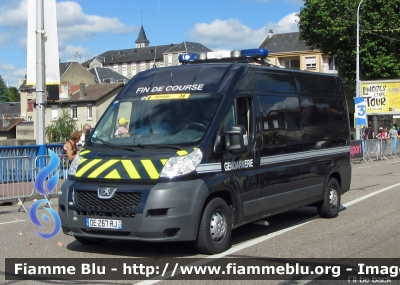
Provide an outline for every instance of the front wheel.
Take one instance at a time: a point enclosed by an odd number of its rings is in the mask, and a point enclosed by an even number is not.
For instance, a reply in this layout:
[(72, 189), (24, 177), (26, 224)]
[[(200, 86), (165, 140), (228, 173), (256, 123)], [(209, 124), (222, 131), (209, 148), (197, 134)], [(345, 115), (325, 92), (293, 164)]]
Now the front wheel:
[(324, 196), (324, 200), (320, 202), (317, 206), (318, 211), (319, 215), (323, 218), (333, 218), (337, 216), (339, 211), (340, 205), (340, 186), (338, 182), (335, 178), (331, 178), (328, 183), (325, 190)]
[(220, 253), (228, 249), (230, 245), (232, 216), (230, 209), (225, 201), (220, 198), (214, 198), (209, 202), (205, 208), (201, 218), (198, 234), (196, 241), (196, 247), (199, 252), (206, 254), (215, 254)]

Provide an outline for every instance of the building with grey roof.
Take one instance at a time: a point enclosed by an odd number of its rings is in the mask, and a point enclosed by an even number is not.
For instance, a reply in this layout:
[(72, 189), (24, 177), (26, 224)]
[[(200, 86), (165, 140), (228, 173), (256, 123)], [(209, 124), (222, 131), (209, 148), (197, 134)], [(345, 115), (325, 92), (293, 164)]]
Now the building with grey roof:
[(146, 36), (143, 26), (142, 25), (137, 39), (135, 48), (119, 50), (113, 50), (107, 51), (81, 64), (88, 69), (91, 69), (97, 67), (104, 67), (109, 68), (130, 79), (131, 78), (141, 71), (156, 67), (179, 65), (178, 58), (179, 54), (191, 52), (206, 52), (211, 50), (199, 43), (189, 42), (185, 41), (179, 44), (172, 44), (156, 46), (149, 46), (150, 42)]
[(109, 68), (101, 67), (95, 67), (88, 70), (95, 76), (95, 82), (98, 83), (110, 83), (121, 82), (125, 84), (127, 83), (129, 79), (128, 78)]
[(300, 38), (300, 32), (295, 32), (278, 34), (274, 34), (272, 30), (270, 30), (268, 35), (262, 42), (258, 48), (266, 48), (269, 52), (268, 58), (271, 64), (280, 67), (295, 69), (300, 70), (305, 70), (313, 72), (332, 73), (337, 74), (337, 58), (324, 54), (318, 49), (312, 50)]

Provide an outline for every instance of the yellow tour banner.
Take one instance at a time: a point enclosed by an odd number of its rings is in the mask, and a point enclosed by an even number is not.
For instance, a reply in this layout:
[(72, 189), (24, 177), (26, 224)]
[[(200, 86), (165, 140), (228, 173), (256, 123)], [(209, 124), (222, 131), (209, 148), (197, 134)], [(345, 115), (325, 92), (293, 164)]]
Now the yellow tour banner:
[(392, 82), (378, 81), (374, 83), (362, 83), (361, 86), (362, 95), (365, 99), (366, 109), (367, 114), (400, 114), (400, 82)]

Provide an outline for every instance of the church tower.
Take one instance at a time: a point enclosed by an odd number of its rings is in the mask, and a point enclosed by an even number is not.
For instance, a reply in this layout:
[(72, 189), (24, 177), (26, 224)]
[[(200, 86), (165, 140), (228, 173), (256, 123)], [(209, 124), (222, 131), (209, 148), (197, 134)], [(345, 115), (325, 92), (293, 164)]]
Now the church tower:
[(143, 26), (141, 26), (141, 27), (138, 38), (136, 41), (136, 48), (147, 47), (149, 46), (149, 42), (146, 36)]

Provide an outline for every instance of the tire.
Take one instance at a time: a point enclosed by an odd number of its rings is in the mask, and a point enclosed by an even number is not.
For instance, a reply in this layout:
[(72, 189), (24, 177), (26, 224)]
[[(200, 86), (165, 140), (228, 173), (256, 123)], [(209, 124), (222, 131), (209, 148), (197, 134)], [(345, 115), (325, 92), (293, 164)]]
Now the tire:
[(198, 234), (195, 244), (198, 251), (204, 254), (217, 254), (226, 251), (230, 246), (232, 219), (231, 211), (226, 202), (220, 198), (213, 198), (207, 205), (203, 211), (199, 227)]
[(324, 196), (324, 200), (320, 202), (317, 206), (318, 211), (319, 215), (323, 218), (333, 218), (337, 216), (338, 216), (339, 211), (340, 207), (340, 186), (338, 182), (335, 178), (331, 178), (328, 183), (325, 190)]
[(93, 244), (103, 242), (109, 240), (107, 239), (91, 238), (82, 237), (78, 236), (74, 236), (75, 240), (83, 244)]

